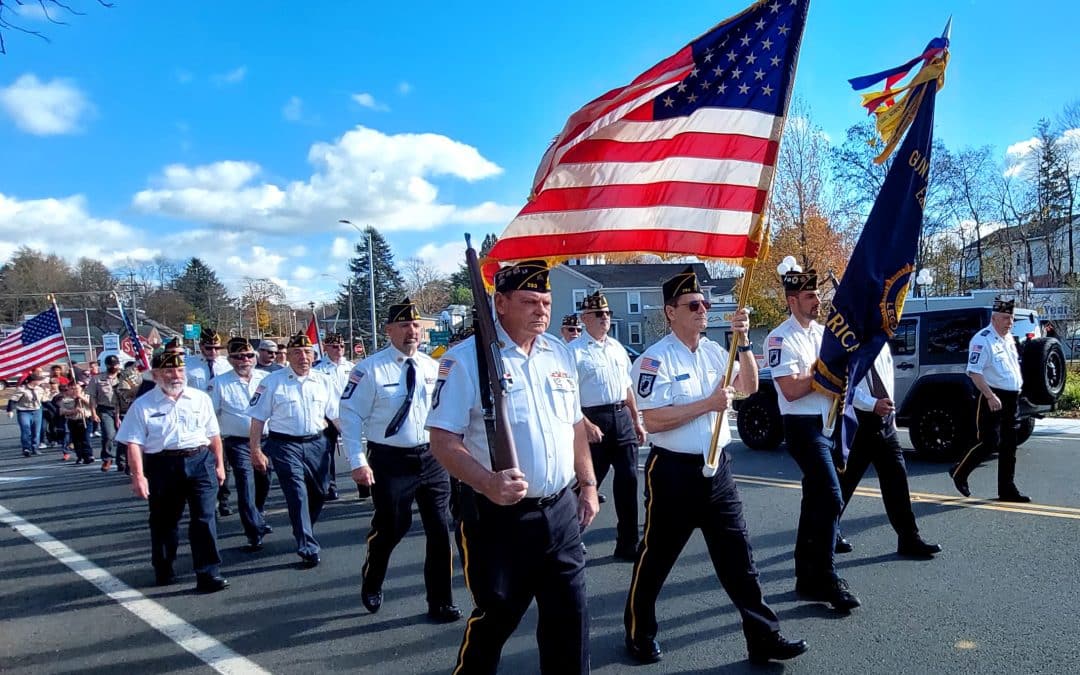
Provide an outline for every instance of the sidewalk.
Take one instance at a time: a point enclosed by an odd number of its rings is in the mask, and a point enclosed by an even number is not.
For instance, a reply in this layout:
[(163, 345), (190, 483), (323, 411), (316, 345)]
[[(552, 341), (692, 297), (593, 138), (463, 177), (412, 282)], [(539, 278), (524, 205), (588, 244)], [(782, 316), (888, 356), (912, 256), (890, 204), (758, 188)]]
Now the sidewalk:
[(1042, 437), (1049, 436), (1056, 436), (1075, 437), (1080, 438), (1080, 418), (1061, 418), (1047, 417), (1036, 421), (1032, 437), (1038, 436)]

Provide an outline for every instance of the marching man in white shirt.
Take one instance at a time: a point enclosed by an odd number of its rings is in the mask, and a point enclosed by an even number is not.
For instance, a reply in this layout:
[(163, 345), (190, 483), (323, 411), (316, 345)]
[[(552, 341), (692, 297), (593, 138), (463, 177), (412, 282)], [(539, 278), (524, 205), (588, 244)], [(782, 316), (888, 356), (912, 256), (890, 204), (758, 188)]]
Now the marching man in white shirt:
[[(354, 364), (344, 356), (346, 348), (344, 336), (338, 333), (329, 333), (322, 341), (324, 356), (313, 366), (313, 370), (323, 373), (328, 376), (337, 388), (337, 396), (340, 397), (346, 386), (349, 375), (353, 368)], [(328, 422), (325, 432), (330, 453), (330, 482), (326, 497), (326, 501), (336, 501), (339, 497), (336, 487), (336, 460), (339, 435), (337, 427)]]
[[(390, 306), (385, 329), (391, 344), (354, 367), (340, 402), (342, 435), (353, 472), (357, 484), (370, 486), (374, 509), (362, 573), (361, 601), (370, 612), (378, 612), (383, 600), (382, 589), (392, 551), (411, 527), (413, 502), (417, 502), (427, 541), (424, 571), (429, 618), (442, 623), (460, 619), (461, 612), (453, 603), (451, 585), (451, 545), (448, 504), (450, 491), (449, 474), (432, 455), (425, 425), (438, 372), (438, 363), (418, 350), (422, 331), (417, 306), (408, 299)], [(360, 440), (364, 435), (367, 439), (367, 453)]]
[(265, 522), (263, 509), (270, 487), (270, 475), (268, 471), (257, 471), (253, 469), (249, 445), (250, 417), (248, 413), (249, 403), (259, 384), (269, 373), (254, 368), (256, 356), (247, 338), (235, 337), (228, 342), (227, 350), (232, 369), (209, 382), (209, 394), (221, 428), (225, 456), (232, 468), (236, 486), (239, 514), (248, 542), (246, 549), (250, 552), (261, 550), (263, 536), (273, 530)]

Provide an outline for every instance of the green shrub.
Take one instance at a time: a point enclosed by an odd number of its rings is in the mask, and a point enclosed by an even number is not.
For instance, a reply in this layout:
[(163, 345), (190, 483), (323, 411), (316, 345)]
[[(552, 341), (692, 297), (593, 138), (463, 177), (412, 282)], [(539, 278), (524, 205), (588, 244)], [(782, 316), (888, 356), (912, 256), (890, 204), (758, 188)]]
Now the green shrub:
[(1070, 369), (1067, 375), (1065, 388), (1057, 404), (1058, 411), (1071, 411), (1080, 410), (1080, 375), (1074, 370)]

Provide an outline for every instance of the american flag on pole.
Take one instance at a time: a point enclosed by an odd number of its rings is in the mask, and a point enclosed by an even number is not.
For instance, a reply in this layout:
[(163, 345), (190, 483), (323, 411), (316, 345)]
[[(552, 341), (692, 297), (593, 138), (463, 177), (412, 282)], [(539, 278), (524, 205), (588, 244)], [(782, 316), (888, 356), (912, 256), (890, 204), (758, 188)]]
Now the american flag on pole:
[(626, 86), (609, 91), (573, 114), (547, 151), (536, 174), (530, 199), (493, 247), (488, 258), (496, 261), (541, 258), (553, 260), (592, 254), (647, 251), (739, 260), (756, 259), (763, 243), (762, 215), (765, 209), (794, 78), (809, 0), (763, 0), (721, 23)]
[(117, 297), (117, 303), (128, 334), (128, 339), (124, 342), (129, 342), (131, 347), (132, 355), (137, 359), (139, 370), (144, 371), (149, 370), (151, 365), (147, 353), (142, 344), (141, 340), (130, 319), (124, 310), (122, 305)]
[(29, 320), (0, 343), (0, 378), (6, 379), (29, 371), (33, 368), (47, 364), (59, 358), (67, 356), (67, 350), (58, 315), (54, 308), (50, 308)]

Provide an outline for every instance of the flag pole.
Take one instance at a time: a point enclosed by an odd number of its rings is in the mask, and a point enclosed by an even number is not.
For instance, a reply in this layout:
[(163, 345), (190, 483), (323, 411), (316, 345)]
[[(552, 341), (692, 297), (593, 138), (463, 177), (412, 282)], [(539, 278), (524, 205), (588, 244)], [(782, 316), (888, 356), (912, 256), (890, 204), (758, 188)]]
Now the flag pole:
[(62, 320), (55, 297), (52, 293), (48, 293), (47, 297), (55, 313), (65, 347), (65, 351), (72, 379), (75, 375), (75, 369), (64, 331)]

